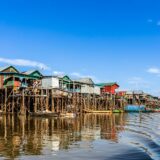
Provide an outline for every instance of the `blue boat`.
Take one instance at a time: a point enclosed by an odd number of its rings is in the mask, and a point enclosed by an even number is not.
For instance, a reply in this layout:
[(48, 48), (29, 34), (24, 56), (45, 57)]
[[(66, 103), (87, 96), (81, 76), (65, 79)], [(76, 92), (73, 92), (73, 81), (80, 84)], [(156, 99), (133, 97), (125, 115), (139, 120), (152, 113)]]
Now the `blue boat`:
[(128, 105), (124, 108), (126, 112), (145, 112), (146, 110), (146, 109), (145, 105)]

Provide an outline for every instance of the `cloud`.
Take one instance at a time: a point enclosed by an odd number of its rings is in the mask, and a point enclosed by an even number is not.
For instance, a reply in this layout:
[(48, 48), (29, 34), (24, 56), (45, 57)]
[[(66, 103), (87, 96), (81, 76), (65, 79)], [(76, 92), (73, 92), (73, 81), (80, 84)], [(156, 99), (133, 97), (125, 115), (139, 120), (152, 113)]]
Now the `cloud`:
[(160, 69), (156, 67), (151, 67), (153, 68), (150, 68), (146, 71), (149, 73), (154, 74), (158, 74), (159, 76), (160, 72)]
[(23, 59), (13, 59), (1, 58), (0, 56), (0, 62), (11, 65), (20, 66), (35, 67), (36, 67), (42, 70), (47, 70), (50, 68), (48, 66), (40, 62), (34, 61)]
[(92, 75), (84, 75), (80, 73), (76, 72), (74, 72), (69, 75), (72, 76), (74, 78), (91, 78), (95, 83), (99, 83), (101, 81), (99, 79)]
[(53, 71), (53, 75), (64, 75), (65, 73), (61, 71)]
[(141, 89), (139, 90), (144, 89), (149, 89), (150, 87), (150, 86), (149, 82), (148, 82), (141, 77), (133, 77), (129, 79), (128, 82), (128, 83), (133, 86), (131, 87), (137, 90), (138, 90)]
[(79, 78), (83, 78), (83, 74), (82, 76), (81, 74), (77, 72), (74, 72), (69, 75)]

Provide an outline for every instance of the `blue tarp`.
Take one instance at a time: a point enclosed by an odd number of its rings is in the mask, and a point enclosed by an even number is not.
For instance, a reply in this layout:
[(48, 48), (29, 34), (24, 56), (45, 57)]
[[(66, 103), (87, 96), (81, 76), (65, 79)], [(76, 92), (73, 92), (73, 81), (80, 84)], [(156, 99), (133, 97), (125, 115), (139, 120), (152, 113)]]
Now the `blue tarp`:
[(138, 106), (140, 105), (129, 105), (125, 107), (125, 111), (130, 112), (134, 112), (145, 111), (145, 106), (143, 105)]

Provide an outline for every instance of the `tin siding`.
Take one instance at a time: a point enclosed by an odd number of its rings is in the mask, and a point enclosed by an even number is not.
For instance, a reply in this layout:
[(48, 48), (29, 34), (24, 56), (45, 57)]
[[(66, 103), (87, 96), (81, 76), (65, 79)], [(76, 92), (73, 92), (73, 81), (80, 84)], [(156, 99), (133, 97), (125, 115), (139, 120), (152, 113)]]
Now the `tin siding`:
[(52, 78), (43, 78), (42, 81), (42, 87), (46, 89), (59, 88), (59, 79), (57, 78), (50, 77)]
[(92, 86), (86, 85), (82, 85), (81, 89), (81, 93), (88, 93), (93, 94), (94, 92), (94, 87)]
[(94, 94), (100, 95), (101, 94), (101, 90), (100, 87), (96, 86), (94, 86)]

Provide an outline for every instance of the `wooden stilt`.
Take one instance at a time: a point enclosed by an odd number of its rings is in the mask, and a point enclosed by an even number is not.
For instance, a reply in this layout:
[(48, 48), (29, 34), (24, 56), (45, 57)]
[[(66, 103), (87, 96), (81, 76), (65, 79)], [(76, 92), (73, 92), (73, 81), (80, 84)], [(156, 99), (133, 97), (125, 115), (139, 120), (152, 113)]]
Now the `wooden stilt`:
[(46, 111), (50, 110), (49, 109), (49, 93), (47, 89), (46, 91)]
[(25, 102), (24, 89), (22, 89), (22, 93), (21, 104), (20, 114), (23, 115), (27, 114), (25, 112)]
[(5, 88), (5, 94), (4, 107), (4, 114), (6, 114), (7, 110), (7, 88)]
[(54, 112), (55, 112), (54, 100), (53, 89), (52, 89), (51, 93), (52, 91), (51, 98), (51, 104), (52, 102), (51, 107), (51, 111)]
[(13, 105), (15, 105), (14, 100), (14, 88), (13, 88), (12, 101), (12, 114), (14, 114), (14, 110), (15, 106)]

